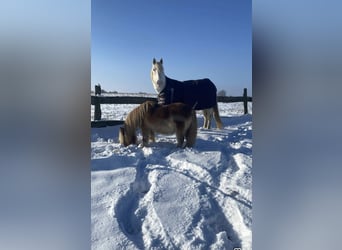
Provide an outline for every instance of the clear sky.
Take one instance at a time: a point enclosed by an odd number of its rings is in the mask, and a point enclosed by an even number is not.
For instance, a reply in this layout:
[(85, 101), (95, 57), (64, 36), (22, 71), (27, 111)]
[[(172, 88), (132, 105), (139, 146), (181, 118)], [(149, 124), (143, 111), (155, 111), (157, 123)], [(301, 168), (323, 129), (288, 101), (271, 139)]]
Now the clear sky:
[(244, 86), (248, 88), (248, 95), (252, 95), (252, 34), (251, 15), (252, 5), (251, 0), (173, 0), (165, 1), (155, 0), (92, 0), (91, 59), (91, 84), (93, 90), (95, 84), (100, 83), (103, 89), (121, 92), (138, 92), (155, 93), (150, 78), (150, 72), (153, 58), (159, 59), (163, 57), (165, 74), (171, 78), (179, 80), (187, 80), (205, 78), (210, 78), (215, 84), (218, 90), (225, 90), (227, 95), (242, 95)]

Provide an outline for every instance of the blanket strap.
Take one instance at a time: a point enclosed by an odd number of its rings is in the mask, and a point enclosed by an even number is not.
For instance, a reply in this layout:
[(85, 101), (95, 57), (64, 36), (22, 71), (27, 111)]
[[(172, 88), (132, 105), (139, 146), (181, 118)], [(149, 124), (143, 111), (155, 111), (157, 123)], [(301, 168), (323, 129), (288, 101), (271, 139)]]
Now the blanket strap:
[(170, 103), (173, 103), (174, 92), (174, 88), (171, 88), (171, 98), (169, 99), (171, 99)]
[(198, 103), (197, 101), (193, 106), (192, 109), (194, 110)]

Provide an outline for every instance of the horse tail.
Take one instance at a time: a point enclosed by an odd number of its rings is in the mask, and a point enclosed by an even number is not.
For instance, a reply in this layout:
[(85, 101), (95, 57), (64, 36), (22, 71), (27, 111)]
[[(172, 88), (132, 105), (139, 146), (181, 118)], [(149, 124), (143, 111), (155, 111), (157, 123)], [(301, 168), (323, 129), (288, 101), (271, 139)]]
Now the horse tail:
[(197, 133), (197, 122), (196, 111), (194, 110), (192, 110), (191, 117), (191, 123), (188, 129), (187, 129), (185, 137), (186, 137), (186, 146), (189, 147), (193, 147), (196, 141)]
[(219, 115), (218, 105), (217, 102), (216, 103), (213, 107), (213, 111), (215, 120), (216, 122), (217, 128), (222, 129), (223, 127), (223, 125)]

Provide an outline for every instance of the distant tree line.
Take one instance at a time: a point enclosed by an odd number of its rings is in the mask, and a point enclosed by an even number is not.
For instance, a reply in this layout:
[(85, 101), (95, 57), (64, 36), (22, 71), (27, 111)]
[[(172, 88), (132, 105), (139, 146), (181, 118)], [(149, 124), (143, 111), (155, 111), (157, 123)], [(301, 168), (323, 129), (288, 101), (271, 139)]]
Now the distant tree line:
[(115, 91), (106, 91), (105, 89), (101, 89), (101, 93), (112, 93), (116, 94), (119, 92)]
[(226, 96), (226, 91), (225, 90), (221, 90), (216, 94), (219, 96)]
[(101, 93), (110, 93), (115, 94), (119, 93), (116, 91), (108, 91), (102, 88), (100, 84), (96, 84), (98, 85), (95, 85), (95, 92), (93, 89), (92, 88), (91, 93), (94, 93), (100, 90), (99, 89), (99, 88), (101, 89)]

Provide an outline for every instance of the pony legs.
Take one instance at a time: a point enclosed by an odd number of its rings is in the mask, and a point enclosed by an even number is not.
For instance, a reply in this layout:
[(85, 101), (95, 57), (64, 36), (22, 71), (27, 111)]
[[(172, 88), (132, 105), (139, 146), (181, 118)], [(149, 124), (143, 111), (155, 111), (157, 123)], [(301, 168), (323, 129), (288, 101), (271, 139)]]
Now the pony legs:
[(184, 137), (185, 133), (184, 128), (185, 126), (184, 122), (176, 122), (176, 131), (177, 143), (177, 147), (183, 147), (184, 141), (185, 135)]
[(185, 135), (186, 139), (186, 147), (193, 147), (196, 141), (197, 133), (197, 120), (196, 113), (193, 109), (192, 114), (192, 119), (191, 124), (187, 130)]
[(143, 146), (147, 146), (149, 142), (155, 142), (155, 136), (154, 131), (144, 126), (142, 126), (141, 130), (143, 139), (142, 140), (142, 144)]

